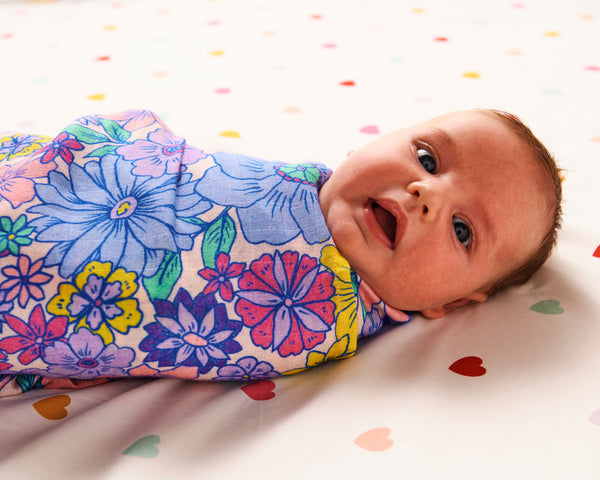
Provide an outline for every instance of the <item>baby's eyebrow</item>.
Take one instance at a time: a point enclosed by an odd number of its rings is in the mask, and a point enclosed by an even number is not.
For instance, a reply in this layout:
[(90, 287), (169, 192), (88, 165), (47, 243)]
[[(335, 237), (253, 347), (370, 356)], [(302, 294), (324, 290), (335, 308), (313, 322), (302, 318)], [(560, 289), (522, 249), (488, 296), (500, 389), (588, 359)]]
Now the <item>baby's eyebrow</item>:
[(432, 136), (435, 137), (437, 141), (441, 143), (446, 147), (452, 150), (454, 150), (456, 146), (455, 142), (451, 135), (441, 128), (437, 127), (431, 127)]

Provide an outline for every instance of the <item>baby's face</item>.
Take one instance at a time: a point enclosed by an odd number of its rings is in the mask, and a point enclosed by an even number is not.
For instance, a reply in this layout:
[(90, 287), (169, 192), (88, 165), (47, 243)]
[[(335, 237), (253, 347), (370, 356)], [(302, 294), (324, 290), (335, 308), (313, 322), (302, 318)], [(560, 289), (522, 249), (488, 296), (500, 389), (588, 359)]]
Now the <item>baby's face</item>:
[(415, 126), (382, 136), (359, 150), (350, 154), (321, 189), (320, 204), (335, 244), (356, 272), (385, 302), (398, 309), (419, 311), (431, 318), (439, 317), (456, 307), (475, 301), (484, 301), (489, 288), (506, 274), (521, 264), (534, 252), (550, 225), (549, 215), (551, 199), (542, 167), (515, 133), (500, 120), (486, 113), (469, 111), (448, 114)]

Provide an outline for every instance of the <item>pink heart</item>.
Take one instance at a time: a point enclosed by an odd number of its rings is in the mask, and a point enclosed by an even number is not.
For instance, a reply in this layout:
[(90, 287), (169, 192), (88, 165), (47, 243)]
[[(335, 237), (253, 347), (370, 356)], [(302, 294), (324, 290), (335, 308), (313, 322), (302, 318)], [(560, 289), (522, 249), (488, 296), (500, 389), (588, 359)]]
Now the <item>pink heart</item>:
[(449, 369), (455, 373), (466, 376), (475, 377), (481, 376), (486, 373), (486, 369), (481, 366), (483, 362), (481, 358), (474, 356), (468, 356), (460, 359), (453, 363), (449, 368)]
[(380, 134), (379, 128), (375, 125), (369, 125), (367, 126), (361, 127), (359, 131), (363, 133), (370, 134)]
[(214, 90), (214, 93), (221, 94), (227, 94), (231, 92), (230, 88), (226, 87), (221, 87), (223, 88), (218, 88)]
[(250, 398), (254, 400), (260, 401), (269, 400), (275, 397), (276, 394), (273, 391), (276, 385), (273, 381), (267, 380), (260, 380), (248, 384), (240, 388)]
[(589, 420), (592, 424), (593, 423), (597, 425), (600, 425), (600, 409), (599, 409), (595, 411), (590, 415)]
[(327, 43), (322, 45), (324, 46), (322, 47), (327, 48), (335, 48), (338, 46), (334, 43)]
[(382, 451), (390, 448), (393, 444), (393, 440), (389, 438), (391, 431), (387, 428), (376, 428), (367, 431), (358, 436), (354, 441), (354, 443), (365, 450), (374, 451)]
[(600, 66), (594, 65), (589, 65), (591, 66), (586, 66), (585, 69), (589, 71), (600, 71)]

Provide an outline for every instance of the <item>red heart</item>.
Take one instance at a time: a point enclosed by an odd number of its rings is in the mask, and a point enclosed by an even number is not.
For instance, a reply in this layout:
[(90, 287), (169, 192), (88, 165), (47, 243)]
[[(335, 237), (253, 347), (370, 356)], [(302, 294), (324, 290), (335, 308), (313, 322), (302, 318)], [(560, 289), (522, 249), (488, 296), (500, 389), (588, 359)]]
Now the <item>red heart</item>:
[(596, 257), (600, 258), (600, 244), (596, 249), (593, 254), (594, 257)]
[(100, 56), (95, 59), (98, 61), (107, 61), (111, 58), (108, 56)]
[(260, 380), (241, 387), (241, 391), (242, 389), (252, 400), (262, 401), (271, 399), (275, 397), (275, 393), (273, 391), (275, 387), (275, 382), (268, 380)]
[(452, 371), (458, 374), (466, 376), (475, 377), (484, 375), (486, 373), (486, 369), (481, 366), (483, 362), (481, 358), (474, 356), (468, 356), (460, 359), (453, 363), (449, 368)]
[(355, 82), (351, 80), (347, 81), (340, 82), (340, 85), (345, 86), (355, 86)]
[(448, 38), (446, 37), (438, 37), (434, 38), (435, 41), (442, 42), (447, 42), (448, 40)]

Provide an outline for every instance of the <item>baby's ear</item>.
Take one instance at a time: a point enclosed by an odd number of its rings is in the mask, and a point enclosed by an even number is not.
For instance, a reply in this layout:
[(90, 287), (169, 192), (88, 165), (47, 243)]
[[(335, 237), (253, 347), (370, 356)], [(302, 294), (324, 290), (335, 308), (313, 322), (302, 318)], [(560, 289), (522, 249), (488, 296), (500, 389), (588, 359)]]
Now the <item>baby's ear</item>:
[(443, 317), (446, 314), (460, 307), (476, 303), (484, 303), (487, 299), (487, 294), (482, 292), (474, 292), (459, 299), (440, 306), (421, 310), (421, 313), (426, 317), (430, 319), (435, 319)]

